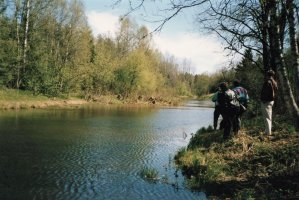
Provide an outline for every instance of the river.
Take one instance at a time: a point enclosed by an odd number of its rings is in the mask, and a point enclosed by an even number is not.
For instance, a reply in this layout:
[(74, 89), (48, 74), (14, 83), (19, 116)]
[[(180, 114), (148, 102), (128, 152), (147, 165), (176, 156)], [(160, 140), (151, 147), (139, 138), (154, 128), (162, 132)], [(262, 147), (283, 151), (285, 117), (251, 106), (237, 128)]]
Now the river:
[[(91, 105), (76, 109), (0, 111), (0, 199), (64, 199), (154, 199), (172, 199), (203, 199), (204, 194), (200, 192), (193, 192), (185, 187), (183, 178), (179, 172), (175, 177), (175, 168), (173, 164), (173, 157), (178, 150), (187, 145), (192, 133), (196, 132), (199, 128), (212, 124), (213, 108), (209, 108), (205, 102), (189, 101), (185, 106), (172, 108), (135, 108), (111, 106), (106, 107)], [(153, 182), (145, 180), (139, 174), (144, 167), (156, 169), (159, 173), (159, 177), (167, 181), (161, 181)]]

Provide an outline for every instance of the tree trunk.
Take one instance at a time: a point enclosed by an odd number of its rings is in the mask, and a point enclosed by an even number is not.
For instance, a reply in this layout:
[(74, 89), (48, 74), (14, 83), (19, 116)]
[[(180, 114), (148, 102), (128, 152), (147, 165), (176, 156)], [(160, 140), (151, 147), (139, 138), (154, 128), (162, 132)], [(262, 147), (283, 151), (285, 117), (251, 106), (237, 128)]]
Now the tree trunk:
[(283, 53), (284, 49), (285, 32), (285, 31), (287, 24), (287, 11), (286, 6), (284, 1), (281, 1), (280, 4), (281, 4), (279, 13), (278, 22), (279, 30), (279, 34), (281, 50)]
[(269, 9), (267, 5), (267, 3), (262, 3), (261, 1), (262, 11), (262, 15), (261, 28), (262, 40), (263, 56), (263, 60), (264, 72), (268, 71), (270, 67), (269, 64), (269, 59), (270, 61), (269, 54), (268, 37), (268, 29), (269, 29), (268, 25)]
[(16, 63), (17, 77), (15, 81), (16, 81), (16, 88), (19, 89), (21, 82), (20, 76), (21, 62), (20, 58), (22, 57), (22, 53), (21, 48), (22, 50), (20, 39), (20, 25), (19, 18), (20, 6), (21, 8), (20, 3), (19, 1), (15, 1), (15, 25), (16, 31), (17, 49), (17, 61)]
[(27, 5), (24, 6), (25, 11), (24, 16), (25, 21), (24, 22), (24, 32), (23, 49), (23, 71), (25, 71), (26, 64), (27, 60), (27, 55), (28, 39), (29, 28), (30, 12), (30, 0), (27, 0), (23, 3)]
[(277, 15), (277, 9), (276, 0), (270, 0), (266, 3), (268, 7), (269, 5), (269, 26), (268, 33), (269, 37), (270, 53), (270, 68), (276, 72), (278, 71), (278, 65), (282, 65), (281, 64), (279, 57), (281, 53), (281, 48), (280, 43), (278, 22)]
[(269, 0), (270, 10), (270, 29), (272, 30), (273, 44), (273, 48), (275, 49), (271, 49), (272, 54), (275, 62), (275, 64), (278, 74), (280, 85), (282, 89), (284, 101), (285, 102), (288, 113), (292, 115), (295, 123), (296, 129), (299, 130), (299, 110), (297, 105), (292, 91), (290, 82), (288, 78), (283, 56), (283, 53), (281, 49), (279, 34), (279, 29), (277, 17), (277, 4), (275, 0)]
[(294, 0), (288, 0), (286, 1), (286, 5), (288, 12), (288, 16), (287, 14), (289, 25), (289, 32), (290, 42), (291, 52), (292, 66), (295, 70), (295, 88), (296, 102), (298, 106), (299, 104), (299, 56), (297, 42), (296, 32), (295, 13), (295, 5)]

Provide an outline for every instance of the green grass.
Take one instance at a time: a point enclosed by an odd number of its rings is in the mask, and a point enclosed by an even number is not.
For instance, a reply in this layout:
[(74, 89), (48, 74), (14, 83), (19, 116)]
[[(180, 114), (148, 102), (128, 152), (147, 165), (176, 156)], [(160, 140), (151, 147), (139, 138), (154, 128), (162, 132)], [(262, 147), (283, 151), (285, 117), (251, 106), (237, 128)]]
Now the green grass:
[(30, 91), (26, 91), (11, 89), (1, 89), (0, 92), (0, 101), (35, 101), (48, 100), (49, 98), (45, 96), (39, 95), (35, 95), (31, 92)]
[[(209, 128), (202, 128), (191, 138), (187, 148), (180, 149), (176, 155), (175, 160), (178, 166), (186, 176), (186, 185), (194, 190), (205, 188), (210, 195), (215, 195), (222, 198), (245, 199), (257, 199), (262, 195), (266, 199), (278, 196), (289, 198), (293, 198), (296, 194), (299, 183), (298, 177), (299, 167), (299, 136), (298, 132), (294, 132), (294, 128), (286, 116), (274, 116), (273, 131), (273, 137), (270, 138), (263, 134), (263, 122), (261, 118), (244, 119), (243, 127), (240, 134), (227, 141), (223, 141), (221, 131), (214, 131)], [(216, 187), (220, 189), (215, 190)]]
[(67, 95), (62, 96), (55, 98), (50, 98), (43, 95), (35, 95), (31, 92), (30, 91), (26, 91), (11, 89), (2, 88), (1, 90), (0, 88), (0, 109), (18, 109), (39, 108), (73, 108), (83, 104), (87, 102), (82, 99), (77, 98), (79, 97), (70, 97)]
[[(108, 105), (118, 105), (138, 107), (153, 106), (175, 106), (180, 105), (183, 100), (182, 97), (169, 96), (165, 96), (161, 97), (159, 96), (155, 97), (155, 104), (153, 104), (148, 101), (148, 97), (144, 96), (142, 99), (138, 99), (138, 96), (132, 95), (127, 98), (123, 99), (118, 99), (117, 95), (111, 94), (96, 96), (94, 96), (89, 99), (85, 99), (85, 95), (78, 93), (62, 94), (58, 97), (48, 97), (44, 95), (37, 95), (30, 91), (26, 91), (13, 89), (1, 88), (0, 91), (0, 109), (12, 109), (35, 108), (49, 108), (47, 107), (62, 108), (68, 106), (68, 104), (74, 105), (75, 103), (74, 101), (77, 101), (79, 105), (83, 104), (83, 101), (87, 102), (94, 102), (99, 104)], [(71, 104), (69, 101), (72, 100)]]
[(143, 179), (150, 180), (157, 180), (158, 178), (158, 171), (156, 169), (147, 167), (145, 167), (140, 171), (140, 175)]

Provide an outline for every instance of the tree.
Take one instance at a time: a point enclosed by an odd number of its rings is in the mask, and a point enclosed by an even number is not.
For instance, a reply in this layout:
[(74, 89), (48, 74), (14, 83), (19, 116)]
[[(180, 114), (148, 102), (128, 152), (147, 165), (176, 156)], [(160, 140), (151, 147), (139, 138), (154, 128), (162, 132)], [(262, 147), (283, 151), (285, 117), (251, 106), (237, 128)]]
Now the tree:
[(1, 32), (0, 37), (1, 47), (0, 51), (1, 67), (3, 71), (2, 81), (5, 86), (13, 88), (31, 90), (37, 93), (42, 93), (51, 96), (56, 96), (63, 92), (66, 93), (79, 87), (79, 80), (80, 74), (85, 73), (85, 69), (92, 60), (93, 39), (87, 21), (81, 1), (53, 0), (13, 0), (4, 2), (0, 1), (0, 10)]
[[(256, 91), (260, 91), (262, 85), (260, 84), (263, 80), (262, 65), (263, 65), (261, 57), (257, 58), (258, 59), (254, 62), (253, 63), (254, 57), (250, 49), (247, 49), (244, 54), (244, 55), (242, 59), (237, 65), (234, 69), (236, 73), (235, 72), (235, 77), (241, 81), (242, 86), (244, 86), (247, 90), (250, 96), (250, 99), (255, 100), (259, 99), (260, 97), (260, 93)], [(252, 100), (251, 103), (253, 102)]]
[[(297, 129), (299, 129), (299, 112), (288, 76), (283, 55), (287, 37), (286, 32), (288, 26), (290, 30), (290, 34), (289, 38), (292, 43), (290, 46), (298, 46), (294, 44), (294, 35), (293, 34), (295, 29), (292, 10), (296, 7), (296, 3), (292, 0), (286, 1), (271, 0), (267, 1), (261, 0), (208, 0), (182, 1), (170, 0), (169, 15), (161, 20), (161, 24), (155, 30), (159, 30), (170, 20), (185, 9), (197, 7), (199, 12), (196, 19), (201, 27), (211, 32), (215, 33), (226, 42), (227, 48), (236, 53), (243, 55), (246, 49), (253, 51), (257, 54), (257, 57), (262, 57), (264, 65), (264, 73), (271, 68), (277, 72), (282, 90), (282, 96), (286, 105), (288, 112), (292, 113)], [(131, 7), (131, 12), (143, 6), (144, 1), (140, 0), (136, 7)], [(298, 56), (294, 52), (293, 61), (298, 60)], [(299, 85), (296, 85), (296, 92), (298, 89)], [(288, 15), (288, 20), (285, 19)], [(296, 75), (298, 78), (298, 71)]]
[(13, 73), (11, 71), (8, 66), (12, 63), (13, 63), (14, 52), (13, 50), (15, 46), (10, 37), (11, 23), (12, 22), (8, 19), (6, 15), (7, 5), (6, 1), (2, 0), (0, 2), (0, 75), (1, 79), (0, 84), (5, 86), (7, 85), (8, 86), (13, 85), (12, 81), (13, 77)]
[(112, 89), (111, 87), (114, 81), (114, 71), (116, 68), (116, 64), (118, 59), (117, 54), (118, 50), (116, 45), (112, 38), (107, 37), (99, 35), (95, 42), (94, 51), (94, 60), (92, 63), (90, 71), (83, 76), (82, 87), (85, 93), (85, 97), (88, 98), (95, 96), (99, 96), (107, 93)]
[(293, 116), (297, 129), (299, 129), (299, 110), (297, 105), (295, 99), (289, 79), (287, 75), (287, 70), (285, 65), (285, 61), (283, 57), (283, 54), (281, 46), (281, 41), (279, 37), (279, 33), (283, 30), (278, 29), (278, 19), (277, 14), (278, 4), (275, 0), (271, 0), (267, 2), (269, 4), (270, 10), (270, 20), (271, 18), (270, 24), (270, 28), (273, 39), (273, 48), (271, 49), (272, 57), (275, 61), (275, 65), (277, 68), (280, 84), (282, 88), (283, 94), (283, 98), (287, 108), (288, 112), (293, 115)]
[(295, 0), (287, 0), (286, 3), (286, 8), (288, 12), (287, 17), (289, 24), (289, 34), (291, 51), (292, 67), (294, 70), (295, 68), (295, 82), (296, 86), (295, 88), (296, 100), (298, 106), (299, 104), (299, 55), (297, 42), (296, 31), (296, 25), (295, 21), (296, 15), (295, 13), (296, 5), (294, 1)]

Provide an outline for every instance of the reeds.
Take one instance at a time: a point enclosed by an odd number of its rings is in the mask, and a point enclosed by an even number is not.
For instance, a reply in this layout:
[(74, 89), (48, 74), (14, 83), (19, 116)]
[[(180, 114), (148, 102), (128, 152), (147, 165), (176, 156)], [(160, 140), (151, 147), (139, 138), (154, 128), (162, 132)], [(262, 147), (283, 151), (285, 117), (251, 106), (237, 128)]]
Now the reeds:
[(148, 167), (144, 167), (140, 172), (140, 176), (144, 179), (149, 180), (158, 180), (158, 171), (156, 169)]

